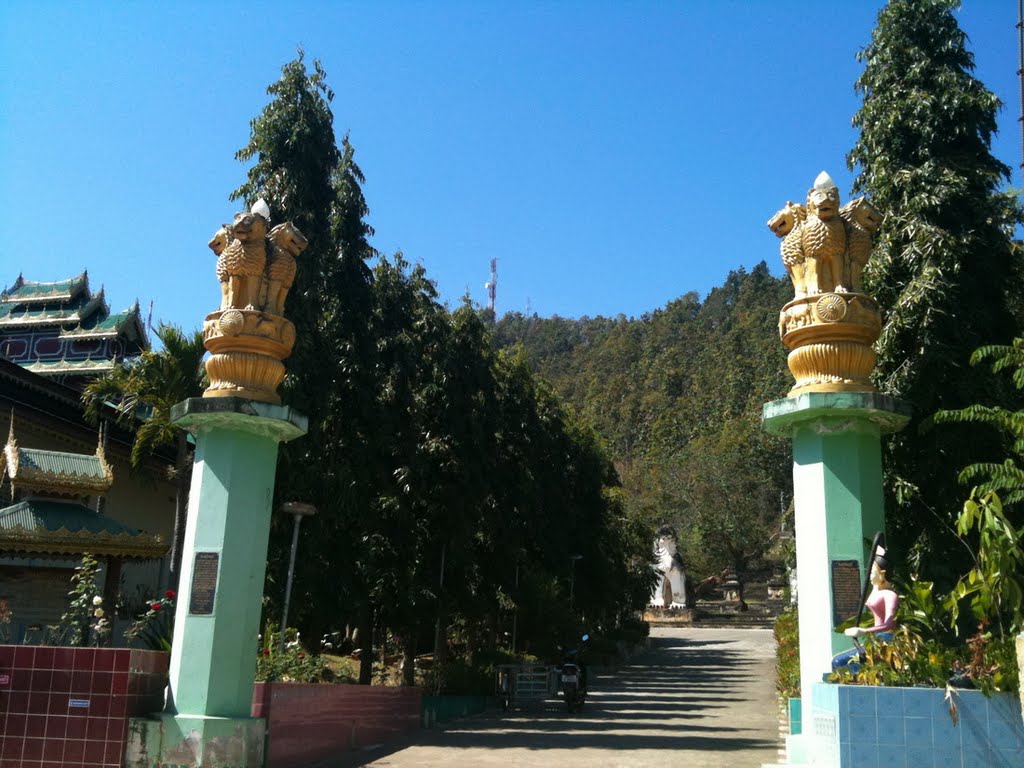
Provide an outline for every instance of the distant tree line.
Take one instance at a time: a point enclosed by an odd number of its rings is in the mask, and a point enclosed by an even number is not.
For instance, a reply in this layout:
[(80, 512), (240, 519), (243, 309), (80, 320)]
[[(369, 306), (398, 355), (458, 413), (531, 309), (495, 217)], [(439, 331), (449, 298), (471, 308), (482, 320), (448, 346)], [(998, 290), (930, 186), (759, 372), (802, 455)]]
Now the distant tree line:
[[(973, 483), (1005, 493), (1011, 519), (1021, 524), (1017, 491), (1024, 483), (1019, 463), (1023, 379), (995, 376), (976, 363), (992, 359), (998, 371), (1019, 365), (1024, 319), (1021, 244), (1015, 236), (1023, 214), (1018, 191), (1005, 189), (1010, 169), (990, 153), (1000, 100), (973, 76), (973, 56), (955, 18), (956, 0), (892, 0), (881, 12), (871, 42), (858, 56), (866, 66), (855, 86), (864, 102), (852, 121), (860, 133), (847, 161), (857, 173), (854, 194), (867, 194), (886, 215), (873, 259), (865, 273), (866, 291), (880, 301), (884, 319), (874, 380), (879, 390), (910, 401), (915, 415), (906, 429), (883, 442), (888, 528), (896, 567), (948, 589), (971, 558), (956, 532), (956, 519)], [(787, 281), (773, 279), (763, 263), (750, 273), (734, 272), (702, 302), (691, 293), (642, 318), (545, 319), (514, 314), (498, 320), (496, 335), (502, 345), (522, 344), (531, 365), (603, 434), (623, 478), (629, 506), (654, 521), (673, 521), (686, 533), (685, 556), (701, 573), (740, 563), (778, 530), (790, 498), (789, 446), (760, 434), (760, 404), (784, 395), (791, 385), (774, 325), (777, 311), (792, 295)]]
[(534, 370), (551, 385), (604, 437), (624, 485), (625, 500), (633, 516), (654, 526), (669, 523), (676, 528), (683, 557), (694, 578), (717, 576), (729, 568), (741, 575), (770, 561), (781, 563), (785, 554), (784, 530), (791, 511), (792, 487), (790, 449), (786, 442), (769, 436), (759, 427), (763, 402), (783, 397), (792, 385), (777, 329), (779, 308), (793, 295), (788, 279), (774, 278), (763, 261), (751, 271), (735, 270), (703, 300), (692, 292), (641, 318), (546, 318), (510, 313), (496, 321), (495, 336), (501, 347), (521, 347)]

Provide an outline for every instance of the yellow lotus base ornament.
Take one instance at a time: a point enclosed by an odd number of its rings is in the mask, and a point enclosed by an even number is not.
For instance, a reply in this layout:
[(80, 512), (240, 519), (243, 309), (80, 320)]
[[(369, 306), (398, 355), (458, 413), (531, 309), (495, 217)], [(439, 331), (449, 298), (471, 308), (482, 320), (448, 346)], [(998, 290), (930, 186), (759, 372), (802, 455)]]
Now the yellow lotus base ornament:
[(866, 295), (847, 293), (825, 293), (795, 299), (785, 305), (780, 314), (780, 335), (784, 344), (791, 350), (787, 360), (789, 368), (795, 379), (795, 384), (788, 396), (794, 396), (806, 392), (876, 392), (869, 379), (875, 365), (876, 356), (872, 346), (881, 332), (881, 316), (875, 301)]

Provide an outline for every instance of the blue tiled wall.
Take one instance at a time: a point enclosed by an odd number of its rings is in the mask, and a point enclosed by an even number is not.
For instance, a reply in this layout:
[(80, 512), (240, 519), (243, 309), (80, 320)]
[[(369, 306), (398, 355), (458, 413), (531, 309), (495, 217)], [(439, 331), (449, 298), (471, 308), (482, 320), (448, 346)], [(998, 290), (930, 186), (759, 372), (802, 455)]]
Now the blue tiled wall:
[(802, 733), (801, 700), (797, 698), (788, 698), (789, 732), (792, 735), (798, 735)]
[(1011, 694), (996, 694), (989, 698), (976, 691), (960, 691), (956, 698), (960, 721), (955, 726), (942, 689), (873, 687), (820, 684), (814, 687), (814, 726), (804, 718), (804, 729), (833, 742), (821, 746), (837, 768), (1013, 768), (1024, 766), (1024, 728), (1019, 700)]

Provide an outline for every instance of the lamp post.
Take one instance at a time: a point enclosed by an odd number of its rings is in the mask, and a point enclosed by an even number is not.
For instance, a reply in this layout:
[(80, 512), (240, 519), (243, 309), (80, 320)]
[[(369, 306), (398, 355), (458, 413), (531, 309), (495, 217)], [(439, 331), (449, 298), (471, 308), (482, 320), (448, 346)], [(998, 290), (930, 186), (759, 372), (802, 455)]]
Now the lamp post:
[(517, 559), (515, 575), (515, 605), (513, 617), (513, 624), (511, 646), (512, 653), (515, 654), (517, 639), (517, 632), (519, 605), (519, 575), (520, 565)]
[(581, 554), (570, 555), (571, 568), (570, 579), (570, 611), (572, 611), (574, 607), (574, 581), (575, 565), (577, 561), (583, 559)]
[(293, 536), (287, 577), (283, 615), (280, 630), (280, 646), (283, 651), (285, 643), (285, 634), (287, 626), (290, 601), (290, 595), (292, 587), (300, 525), (303, 517), (310, 517), (316, 514), (316, 508), (310, 504), (299, 502), (285, 502), (280, 508), (280, 512), (293, 515), (294, 521)]

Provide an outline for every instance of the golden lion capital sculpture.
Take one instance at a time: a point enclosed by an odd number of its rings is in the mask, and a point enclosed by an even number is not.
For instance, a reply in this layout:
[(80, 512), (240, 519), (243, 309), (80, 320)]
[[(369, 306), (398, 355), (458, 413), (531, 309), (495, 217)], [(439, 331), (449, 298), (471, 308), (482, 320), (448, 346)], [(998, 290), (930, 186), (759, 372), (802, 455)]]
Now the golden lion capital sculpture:
[(221, 305), (219, 310), (207, 316), (203, 328), (205, 346), (212, 354), (205, 364), (210, 383), (203, 397), (235, 396), (272, 403), (280, 403), (277, 389), (285, 375), (283, 360), (289, 356), (295, 343), (295, 326), (283, 316), (286, 297), (293, 283), (297, 268), (296, 259), (308, 245), (306, 238), (290, 221), (269, 229), (270, 209), (261, 199), (248, 212), (236, 214), (233, 224), (224, 224), (207, 243), (217, 257), (216, 273), (221, 286)]
[(881, 318), (876, 301), (862, 293), (862, 272), (871, 254), (873, 238), (881, 225), (882, 215), (866, 198), (860, 197), (841, 207), (838, 189), (828, 173), (822, 172), (807, 195), (806, 205), (789, 202), (768, 221), (768, 227), (781, 239), (782, 261), (793, 283), (795, 296), (780, 312), (779, 334), (790, 351), (787, 364), (797, 381), (789, 396), (809, 391), (876, 391), (868, 379), (876, 362), (872, 345), (881, 332)]

